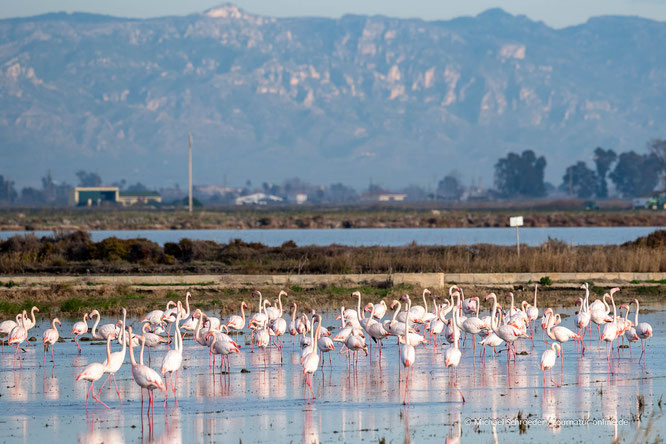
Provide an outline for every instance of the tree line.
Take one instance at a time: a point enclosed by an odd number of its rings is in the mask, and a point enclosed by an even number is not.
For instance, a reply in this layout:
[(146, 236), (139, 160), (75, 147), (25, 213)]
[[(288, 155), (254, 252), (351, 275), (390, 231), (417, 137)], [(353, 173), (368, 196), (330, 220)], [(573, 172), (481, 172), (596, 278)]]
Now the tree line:
[[(608, 179), (612, 182), (616, 191), (620, 196), (628, 198), (648, 195), (653, 192), (661, 180), (666, 184), (666, 140), (655, 139), (648, 143), (648, 152), (643, 154), (632, 151), (617, 153), (611, 149), (605, 149), (598, 147), (594, 150), (593, 165), (591, 169), (585, 161), (578, 161), (566, 169), (558, 189), (567, 194), (581, 198), (590, 198), (594, 197), (602, 199), (608, 197)], [(547, 162), (544, 156), (539, 157), (531, 150), (527, 150), (520, 154), (509, 153), (506, 157), (499, 159), (495, 165), (495, 187), (500, 196), (506, 198), (517, 198), (521, 197), (538, 198), (547, 195), (547, 185), (543, 179)]]
[[(373, 200), (381, 194), (402, 193), (408, 202), (442, 201), (536, 198), (541, 198), (558, 191), (566, 195), (587, 199), (594, 198), (603, 199), (609, 197), (609, 181), (613, 184), (616, 195), (626, 198), (646, 196), (653, 192), (661, 181), (666, 186), (666, 140), (654, 139), (647, 144), (647, 152), (639, 153), (632, 151), (617, 153), (613, 150), (597, 147), (594, 152), (592, 165), (580, 160), (567, 167), (558, 186), (545, 183), (546, 158), (535, 154), (533, 150), (526, 150), (521, 153), (509, 153), (497, 161), (494, 167), (494, 188), (484, 190), (480, 183), (465, 186), (460, 176), (455, 171), (446, 175), (429, 189), (419, 185), (411, 185), (402, 189), (390, 191), (378, 184), (371, 183), (366, 190), (359, 193), (354, 188), (342, 183), (335, 183), (328, 186), (314, 185), (297, 178), (286, 179), (282, 184), (271, 184), (266, 182), (254, 187), (249, 179), (243, 187), (231, 188), (222, 195), (194, 195), (203, 203), (217, 205), (233, 204), (236, 197), (257, 192), (283, 197), (287, 202), (294, 194), (306, 194), (309, 203), (352, 203)], [(41, 180), (42, 188), (26, 186), (18, 192), (13, 181), (0, 174), (0, 205), (66, 205), (72, 186), (64, 182), (56, 182), (49, 171)], [(100, 186), (103, 182), (99, 174), (81, 170), (76, 173), (79, 186), (92, 187)], [(160, 189), (165, 202), (178, 202), (184, 197), (184, 191), (177, 189)], [(124, 179), (111, 184), (123, 190), (137, 192), (149, 191), (148, 187), (139, 182), (129, 186)]]

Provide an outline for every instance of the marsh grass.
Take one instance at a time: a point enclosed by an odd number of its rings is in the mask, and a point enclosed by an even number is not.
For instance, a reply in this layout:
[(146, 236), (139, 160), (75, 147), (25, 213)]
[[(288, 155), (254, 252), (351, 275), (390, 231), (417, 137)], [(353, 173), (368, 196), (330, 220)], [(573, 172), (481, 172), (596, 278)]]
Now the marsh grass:
[[(123, 239), (109, 238), (96, 243), (91, 241), (87, 233), (77, 232), (56, 237), (15, 236), (0, 243), (0, 273), (11, 274), (38, 273), (69, 274), (97, 273), (226, 274), (380, 274), (426, 272), (463, 273), (544, 272), (543, 285), (547, 285), (548, 273), (569, 272), (666, 272), (666, 231), (658, 231), (648, 236), (620, 246), (571, 246), (553, 238), (537, 247), (521, 246), (521, 256), (517, 255), (514, 247), (481, 244), (468, 246), (421, 246), (413, 244), (399, 247), (297, 246), (291, 241), (279, 247), (270, 247), (257, 243), (247, 243), (237, 239), (225, 244), (184, 239), (177, 243), (166, 243), (164, 247), (144, 239)], [(66, 259), (54, 266), (53, 256)], [(214, 286), (214, 281), (199, 285)], [(146, 283), (147, 286), (163, 284)]]

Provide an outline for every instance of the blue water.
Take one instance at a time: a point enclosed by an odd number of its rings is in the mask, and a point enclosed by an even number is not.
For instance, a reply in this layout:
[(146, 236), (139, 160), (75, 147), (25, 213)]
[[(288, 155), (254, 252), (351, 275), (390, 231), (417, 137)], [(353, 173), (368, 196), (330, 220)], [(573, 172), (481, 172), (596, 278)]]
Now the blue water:
[[(514, 228), (406, 228), (402, 229), (370, 228), (368, 229), (272, 229), (250, 230), (226, 229), (194, 230), (101, 230), (91, 231), (93, 240), (98, 241), (111, 236), (122, 238), (146, 238), (161, 244), (168, 242), (176, 242), (183, 238), (224, 242), (237, 238), (247, 242), (260, 242), (269, 246), (278, 246), (291, 239), (298, 245), (313, 245), (324, 246), (334, 244), (350, 246), (402, 246), (415, 242), (420, 245), (467, 245), (481, 243), (500, 245), (516, 245), (516, 232)], [(620, 244), (649, 234), (662, 227), (548, 227), (544, 228), (520, 228), (520, 243), (536, 247), (549, 239), (549, 237), (574, 245), (605, 245)], [(0, 231), (0, 240), (17, 234), (22, 235), (27, 232)], [(37, 236), (53, 235), (51, 231), (34, 231)]]

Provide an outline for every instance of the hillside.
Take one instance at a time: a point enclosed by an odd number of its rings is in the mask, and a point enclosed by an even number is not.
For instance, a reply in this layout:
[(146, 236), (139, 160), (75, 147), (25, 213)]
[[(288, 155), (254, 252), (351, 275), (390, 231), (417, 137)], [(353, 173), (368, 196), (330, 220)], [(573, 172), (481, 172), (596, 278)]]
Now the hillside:
[(531, 148), (548, 157), (547, 179), (559, 183), (564, 167), (577, 159), (591, 161), (592, 150), (599, 145), (617, 150), (642, 149), (649, 138), (666, 136), (666, 62), (662, 43), (666, 40), (666, 23), (626, 17), (599, 17), (579, 26), (559, 30), (495, 9), (473, 17), (433, 22), (383, 17), (345, 16), (339, 19), (309, 18), (278, 19), (253, 15), (227, 4), (201, 14), (140, 20), (83, 14), (56, 14), (0, 21), (0, 171), (20, 184), (37, 182), (47, 169), (73, 183), (73, 172), (82, 168), (99, 172), (108, 181), (122, 178), (157, 185), (186, 184), (187, 130), (194, 134), (196, 183), (235, 183), (273, 181), (296, 175), (316, 183), (344, 182), (365, 187), (370, 179), (391, 188), (411, 183), (427, 184), (456, 168), (465, 179), (483, 177), (484, 186), (492, 183), (492, 165), (506, 152)]

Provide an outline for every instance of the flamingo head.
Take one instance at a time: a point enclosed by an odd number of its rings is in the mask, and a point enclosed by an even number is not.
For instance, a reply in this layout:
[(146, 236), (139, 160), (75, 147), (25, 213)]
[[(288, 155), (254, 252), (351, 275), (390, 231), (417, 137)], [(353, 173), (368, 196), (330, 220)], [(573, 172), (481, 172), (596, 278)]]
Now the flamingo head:
[(256, 290), (252, 292), (252, 296), (255, 297), (259, 297), (261, 296), (261, 292), (257, 290)]
[(638, 303), (637, 299), (633, 299), (630, 303), (631, 304), (638, 304)]
[(557, 356), (560, 356), (561, 352), (561, 345), (555, 341), (554, 346), (557, 351)]
[(58, 319), (60, 318), (55, 318), (54, 321), (54, 323), (57, 323), (58, 325), (62, 325), (60, 320)]
[(586, 289), (584, 290), (588, 289), (588, 283), (585, 283), (581, 284), (579, 288), (582, 289)]
[(486, 294), (485, 300), (487, 300), (491, 298), (495, 298), (496, 300), (496, 296), (495, 293), (491, 293), (487, 295)]
[(354, 291), (351, 295), (351, 296), (356, 297), (360, 297), (361, 295), (362, 294), (358, 291)]
[(370, 303), (369, 303), (364, 307), (364, 311), (366, 312), (370, 312), (374, 306), (374, 304)]
[(246, 308), (248, 308), (248, 306), (245, 301), (242, 301), (241, 306), (241, 307)]
[(611, 298), (616, 292), (620, 291), (620, 288), (619, 287), (615, 287), (610, 290), (610, 292)]

